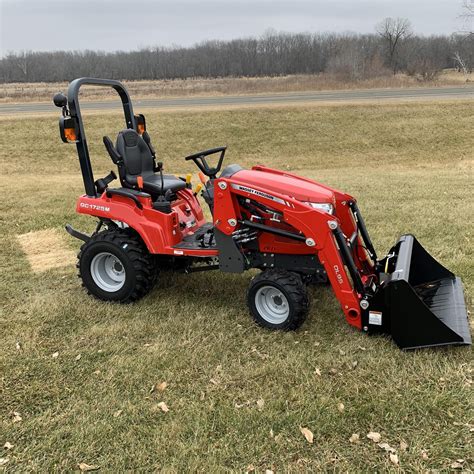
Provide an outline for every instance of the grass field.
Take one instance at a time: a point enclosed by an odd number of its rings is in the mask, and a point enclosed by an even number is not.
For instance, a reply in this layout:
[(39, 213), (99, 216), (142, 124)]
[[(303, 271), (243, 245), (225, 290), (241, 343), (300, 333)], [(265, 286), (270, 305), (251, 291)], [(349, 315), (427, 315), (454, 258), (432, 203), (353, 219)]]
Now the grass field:
[[(188, 275), (163, 274), (156, 288), (143, 300), (131, 306), (104, 304), (86, 296), (79, 283), (71, 255), (80, 245), (60, 230), (68, 222), (82, 230), (92, 231), (94, 221), (74, 214), (75, 198), (83, 191), (75, 148), (60, 143), (56, 116), (35, 119), (1, 118), (0, 152), (2, 172), (1, 228), (0, 405), (0, 436), (2, 468), (9, 472), (75, 470), (80, 462), (110, 472), (130, 470), (178, 472), (271, 471), (416, 471), (474, 469), (473, 442), (472, 349), (450, 348), (403, 353), (389, 339), (366, 336), (348, 327), (330, 288), (311, 288), (312, 307), (309, 319), (298, 332), (272, 333), (254, 326), (246, 310), (245, 295), (250, 276), (209, 273)], [(259, 163), (291, 170), (340, 188), (357, 196), (376, 247), (383, 254), (401, 233), (413, 232), (430, 252), (464, 280), (469, 299), (474, 294), (473, 102), (294, 108), (147, 113), (148, 128), (167, 171), (184, 173), (195, 169), (181, 157), (198, 149), (229, 144), (228, 161), (248, 166)], [(88, 117), (89, 141), (97, 178), (113, 168), (100, 141), (104, 132), (112, 136), (123, 126), (117, 114)], [(30, 265), (26, 256), (35, 249), (26, 233), (34, 231), (54, 264), (47, 270)], [(395, 449), (398, 460), (391, 453), (366, 437), (369, 432), (381, 433), (381, 442)], [(312, 444), (306, 440), (299, 428), (309, 429), (315, 437)]]
[[(467, 83), (465, 75), (454, 70), (445, 70), (433, 80), (425, 81), (415, 76), (410, 76), (400, 73), (394, 76), (390, 74), (370, 79), (349, 81), (327, 73), (270, 77), (230, 77), (210, 79), (200, 78), (195, 78), (168, 80), (161, 80), (123, 81), (133, 98), (147, 98), (220, 95), (231, 94), (236, 95), (241, 94), (310, 91), (351, 89), (449, 86), (458, 86)], [(67, 91), (67, 83), (63, 83), (6, 83), (0, 84), (0, 103), (35, 101), (44, 101), (49, 102), (58, 91)], [(80, 92), (85, 99), (93, 100), (110, 98), (110, 94), (102, 88), (90, 86)]]

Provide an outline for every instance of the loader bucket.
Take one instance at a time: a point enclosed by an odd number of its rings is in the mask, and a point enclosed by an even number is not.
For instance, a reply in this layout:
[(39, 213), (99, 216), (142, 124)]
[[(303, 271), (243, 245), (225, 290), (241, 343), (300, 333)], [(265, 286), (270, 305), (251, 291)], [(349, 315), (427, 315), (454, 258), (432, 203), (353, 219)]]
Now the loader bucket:
[[(433, 258), (412, 235), (403, 235), (392, 249), (396, 262), (390, 275), (374, 297), (375, 310), (368, 312), (369, 333), (375, 323), (379, 325), (375, 332), (383, 332), (390, 333), (393, 339), (401, 349), (411, 349), (447, 345), (471, 345), (471, 338), (467, 311), (464, 297), (462, 281)], [(378, 303), (380, 311), (376, 312)]]

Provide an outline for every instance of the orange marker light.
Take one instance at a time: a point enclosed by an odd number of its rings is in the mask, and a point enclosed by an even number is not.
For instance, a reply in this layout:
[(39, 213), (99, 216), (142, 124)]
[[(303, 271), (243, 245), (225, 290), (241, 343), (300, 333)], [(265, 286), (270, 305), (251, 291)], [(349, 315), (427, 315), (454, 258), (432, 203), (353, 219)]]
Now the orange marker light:
[(77, 136), (74, 128), (65, 128), (64, 131), (64, 135), (68, 142), (77, 142)]

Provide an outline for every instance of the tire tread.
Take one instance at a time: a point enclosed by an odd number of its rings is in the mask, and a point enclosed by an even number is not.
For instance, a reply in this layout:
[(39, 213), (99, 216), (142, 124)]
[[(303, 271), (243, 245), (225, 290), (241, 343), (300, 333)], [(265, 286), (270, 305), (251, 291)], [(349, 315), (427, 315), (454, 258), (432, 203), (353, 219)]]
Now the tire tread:
[[(81, 272), (80, 263), (82, 256), (89, 246), (99, 242), (105, 242), (110, 243), (119, 247), (126, 252), (131, 261), (136, 274), (136, 283), (132, 292), (123, 299), (117, 300), (121, 303), (130, 303), (138, 300), (147, 294), (151, 290), (156, 279), (156, 270), (154, 258), (149, 252), (139, 236), (130, 231), (119, 229), (113, 229), (100, 232), (91, 238), (92, 239), (82, 245), (78, 254), (78, 260), (76, 266), (78, 270), (78, 275), (82, 282), (82, 285), (86, 290), (89, 295), (101, 300), (106, 300), (91, 292), (84, 283)], [(122, 247), (126, 244), (126, 248)]]
[(264, 282), (275, 283), (285, 289), (292, 304), (293, 308), (292, 314), (288, 321), (281, 329), (288, 331), (295, 330), (301, 326), (306, 319), (309, 312), (309, 300), (306, 286), (299, 275), (282, 269), (267, 269), (252, 279), (247, 296), (252, 316), (257, 323), (262, 326), (274, 329), (255, 315), (250, 304), (251, 292), (254, 287)]

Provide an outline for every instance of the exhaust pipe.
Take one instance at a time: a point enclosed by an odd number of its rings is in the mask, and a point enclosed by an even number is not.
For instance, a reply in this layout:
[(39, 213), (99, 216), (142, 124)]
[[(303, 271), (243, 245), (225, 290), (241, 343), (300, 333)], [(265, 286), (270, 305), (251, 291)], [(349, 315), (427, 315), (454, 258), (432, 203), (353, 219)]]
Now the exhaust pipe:
[(446, 345), (471, 345), (471, 337), (462, 281), (438, 262), (425, 250), (414, 236), (408, 234), (402, 236), (386, 258), (379, 262), (386, 271), (380, 274), (381, 284), (369, 302), (369, 306), (363, 313), (364, 329), (371, 333), (382, 333), (389, 334), (400, 348), (405, 350)]

